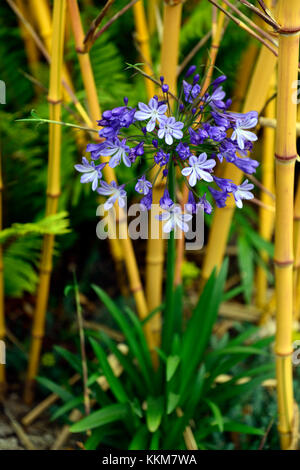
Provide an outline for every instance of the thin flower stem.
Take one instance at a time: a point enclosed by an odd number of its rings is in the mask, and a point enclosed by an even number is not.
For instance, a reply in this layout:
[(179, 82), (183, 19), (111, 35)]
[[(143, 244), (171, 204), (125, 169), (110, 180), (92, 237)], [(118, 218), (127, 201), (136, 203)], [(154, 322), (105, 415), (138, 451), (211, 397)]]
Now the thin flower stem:
[(264, 186), (257, 178), (252, 175), (247, 174), (247, 178), (252, 181), (255, 185), (268, 195), (269, 197), (275, 201), (275, 195)]
[(51, 120), (40, 118), (29, 118), (27, 119), (19, 119), (15, 121), (18, 122), (36, 122), (41, 124), (44, 123), (55, 124), (63, 126), (65, 126), (73, 128), (90, 132), (94, 133), (98, 133), (98, 130), (84, 126), (81, 126), (65, 122), (59, 121)]
[[(176, 249), (174, 228), (171, 232), (168, 240), (167, 263), (166, 289), (165, 315), (163, 332), (162, 339), (162, 346), (164, 351), (166, 351), (170, 348), (171, 344), (171, 339), (173, 334), (174, 318), (174, 298), (173, 294), (174, 288), (174, 275), (175, 271)], [(174, 201), (175, 193), (175, 170), (173, 160), (171, 157), (170, 162), (168, 179), (169, 177), (169, 184), (168, 186), (170, 197)]]

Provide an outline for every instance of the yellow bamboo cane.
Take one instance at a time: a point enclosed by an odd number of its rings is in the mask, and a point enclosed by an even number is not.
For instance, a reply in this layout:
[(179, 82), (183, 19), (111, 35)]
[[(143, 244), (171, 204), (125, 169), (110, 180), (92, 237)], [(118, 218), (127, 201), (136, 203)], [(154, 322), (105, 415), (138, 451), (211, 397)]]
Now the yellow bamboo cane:
[(292, 366), (291, 356), (292, 352), (293, 290), (293, 224), (294, 172), (297, 153), (296, 140), (297, 107), (292, 95), (293, 86), (298, 77), (300, 14), (300, 4), (298, 0), (279, 0), (277, 21), (281, 26), (283, 30), (279, 35), (278, 80), (277, 113), (276, 148), (275, 147), (276, 189), (275, 246), (276, 306), (276, 345), (275, 343), (279, 419), (279, 428), (282, 449), (287, 449), (291, 443), (294, 417)]
[[(93, 72), (89, 53), (84, 51), (83, 42), (85, 37), (81, 21), (77, 0), (68, 0), (68, 9), (70, 16), (71, 24), (75, 41), (75, 45), (78, 56), (84, 87), (86, 94), (89, 111), (91, 118), (91, 126), (96, 128), (97, 122), (101, 116), (101, 111)], [(110, 239), (110, 245), (113, 257), (119, 274), (122, 270), (122, 266), (123, 256), (121, 247), (119, 241), (116, 239)], [(108, 173), (109, 183), (114, 177), (114, 172)]]
[[(153, 75), (152, 68), (152, 62), (149, 43), (149, 39), (148, 28), (145, 13), (143, 0), (139, 0), (138, 2), (133, 5), (133, 9), (135, 21), (136, 33), (136, 40), (138, 44), (143, 62), (144, 62), (143, 71), (148, 75)], [(145, 78), (145, 84), (147, 92), (148, 98), (152, 98), (155, 93), (155, 86), (153, 82), (147, 78)]]
[[(117, 221), (119, 225), (119, 240), (115, 238), (111, 238), (113, 253), (116, 260), (120, 260), (124, 257), (126, 268), (128, 274), (130, 287), (136, 303), (138, 313), (141, 319), (145, 319), (149, 312), (144, 293), (136, 260), (131, 240), (129, 239), (125, 215), (123, 210), (115, 206), (117, 214)], [(69, 11), (74, 35), (85, 88), (87, 96), (90, 111), (94, 126), (101, 116), (101, 111), (98, 99), (97, 92), (90, 60), (88, 53), (83, 53), (83, 43), (84, 35), (77, 0), (68, 0)], [(150, 322), (146, 322), (145, 331), (148, 344), (154, 358), (156, 357), (155, 348), (155, 343), (151, 329)], [(108, 182), (116, 181), (116, 176), (114, 170), (107, 164), (103, 171), (105, 178)], [(102, 162), (106, 162), (110, 159), (102, 157)]]
[[(179, 51), (179, 36), (181, 23), (182, 5), (183, 2), (164, 1), (164, 29), (161, 56), (161, 75), (165, 76), (165, 81), (169, 86), (172, 93), (176, 94), (177, 88), (177, 71)], [(146, 296), (149, 309), (151, 311), (161, 304), (162, 300), (163, 269), (164, 263), (164, 240), (160, 233), (157, 239), (154, 240), (150, 222), (150, 236), (147, 243), (146, 264)], [(164, 186), (158, 177), (153, 189), (153, 201), (154, 207), (151, 212), (151, 221), (157, 215), (155, 211), (163, 194)], [(155, 336), (155, 340), (157, 347), (160, 343), (161, 321), (161, 316), (157, 313), (153, 319), (152, 326)]]
[[(4, 341), (6, 336), (5, 321), (4, 291), (3, 266), (3, 256), (2, 245), (0, 245), (0, 341)], [(0, 363), (0, 399), (2, 399), (4, 395), (6, 386), (6, 382), (5, 365)], [(3, 189), (1, 153), (0, 154), (0, 230), (2, 230), (3, 219), (2, 210), (3, 212), (2, 199), (2, 195)], [(0, 351), (2, 347), (2, 343), (0, 349)], [(0, 358), (1, 360), (1, 353)]]
[(153, 35), (155, 33), (157, 24), (156, 19), (156, 11), (159, 7), (160, 0), (148, 0), (148, 7), (147, 11), (148, 15), (148, 21), (149, 31), (150, 35)]
[[(31, 343), (24, 398), (27, 403), (32, 402), (34, 380), (38, 370), (40, 354), (45, 327), (46, 312), (48, 301), (54, 242), (54, 235), (45, 235), (43, 241), (40, 272), (40, 280), (37, 295), (36, 308), (34, 316)], [(61, 81), (62, 76), (63, 54), (65, 24), (66, 0), (54, 0), (53, 19), (53, 31), (50, 76), (49, 97), (48, 95), (50, 120), (60, 121), (61, 115), (62, 88)], [(60, 193), (60, 168), (61, 146), (61, 126), (53, 124), (49, 124), (49, 154), (47, 196), (46, 215), (51, 215), (57, 213), (58, 200)]]
[[(227, 200), (227, 208), (216, 208), (210, 230), (208, 242), (203, 264), (201, 285), (203, 285), (209, 277), (215, 267), (220, 270), (224, 255), (232, 219), (235, 208), (235, 204), (232, 197)], [(271, 78), (277, 62), (277, 58), (266, 48), (262, 46), (249, 87), (242, 110), (242, 112), (247, 112), (251, 110), (261, 111), (267, 100)], [(238, 168), (231, 164), (225, 164), (224, 172), (222, 177), (233, 180), (235, 184), (240, 184), (243, 176), (243, 174)]]
[[(52, 25), (51, 14), (49, 5), (48, 0), (29, 0), (29, 5), (31, 13), (35, 20), (38, 26), (39, 31), (48, 52), (51, 53), (52, 41)], [(72, 90), (72, 81), (70, 77), (69, 73), (65, 65), (63, 65), (63, 72), (62, 76), (66, 81)], [(65, 101), (69, 102), (70, 98), (67, 92), (63, 89), (63, 96)]]
[[(262, 150), (262, 160), (261, 164), (262, 174), (262, 185), (272, 193), (274, 190), (274, 162), (275, 140), (275, 130), (270, 128), (265, 128), (263, 133)], [(274, 214), (260, 206), (259, 215), (259, 232), (262, 238), (268, 241), (271, 239), (274, 226)], [(258, 266), (257, 272), (256, 283), (257, 292), (256, 293), (256, 303), (259, 308), (264, 308), (267, 300), (267, 273), (263, 266)], [(266, 107), (265, 112), (265, 116), (269, 118), (275, 118), (276, 108), (275, 98), (273, 98)], [(263, 190), (261, 193), (261, 201), (266, 204), (272, 204), (273, 202), (272, 197)], [(269, 95), (270, 100), (275, 93), (276, 88), (275, 85), (276, 81), (274, 73)], [(267, 263), (269, 258), (266, 252), (261, 252), (260, 254), (265, 263)]]

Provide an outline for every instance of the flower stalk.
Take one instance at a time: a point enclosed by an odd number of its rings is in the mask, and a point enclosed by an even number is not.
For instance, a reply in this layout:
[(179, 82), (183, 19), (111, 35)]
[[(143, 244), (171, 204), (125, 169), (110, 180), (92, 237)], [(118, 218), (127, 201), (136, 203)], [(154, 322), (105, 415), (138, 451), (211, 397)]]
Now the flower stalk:
[[(161, 73), (169, 87), (170, 91), (177, 96), (177, 71), (179, 51), (179, 37), (181, 24), (182, 2), (177, 2), (176, 6), (169, 1), (164, 1), (164, 29), (161, 54)], [(146, 264), (146, 297), (150, 312), (162, 303), (162, 296), (163, 274), (165, 243), (161, 233), (158, 239), (153, 239), (150, 237), (147, 243)], [(155, 341), (156, 347), (160, 345), (161, 337), (161, 313), (155, 315), (152, 322), (152, 327), (155, 337)], [(160, 175), (153, 188), (153, 204), (157, 205), (162, 197), (165, 186)], [(153, 213), (151, 219), (158, 215)]]

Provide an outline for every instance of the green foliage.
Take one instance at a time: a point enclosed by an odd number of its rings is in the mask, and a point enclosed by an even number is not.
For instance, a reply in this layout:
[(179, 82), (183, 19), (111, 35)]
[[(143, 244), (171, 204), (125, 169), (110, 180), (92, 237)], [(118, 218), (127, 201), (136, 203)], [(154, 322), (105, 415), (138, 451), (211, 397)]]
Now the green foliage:
[(34, 223), (20, 224), (14, 224), (9, 228), (5, 229), (0, 232), (0, 244), (3, 244), (4, 283), (6, 295), (12, 297), (21, 297), (24, 292), (34, 293), (38, 280), (37, 270), (39, 262), (42, 236), (48, 234), (60, 235), (68, 232), (68, 221), (65, 211), (54, 216), (50, 216)]
[[(141, 323), (130, 309), (121, 310), (101, 288), (94, 286), (95, 291), (122, 332), (128, 347), (128, 353), (122, 353), (115, 342), (103, 334), (87, 331), (97, 363), (89, 362), (89, 386), (91, 397), (96, 399), (97, 405), (95, 411), (70, 427), (73, 432), (83, 432), (91, 428), (92, 432), (86, 443), (86, 448), (95, 449), (107, 443), (112, 435), (114, 444), (118, 449), (185, 449), (183, 434), (185, 427), (192, 421), (194, 434), (199, 448), (208, 448), (213, 444), (216, 434), (221, 435), (231, 430), (252, 435), (263, 435), (263, 430), (228, 417), (228, 412), (239, 397), (246, 397), (267, 377), (273, 376), (273, 364), (266, 364), (260, 367), (250, 366), (253, 357), (267, 354), (266, 348), (272, 340), (248, 340), (256, 334), (257, 328), (251, 328), (232, 338), (226, 335), (219, 341), (213, 341), (212, 331), (222, 299), (227, 270), (227, 261), (217, 277), (213, 272), (189, 320), (184, 320), (182, 310), (178, 313), (177, 302), (172, 301), (164, 307), (164, 316), (171, 307), (182, 320), (172, 323), (171, 342), (164, 348), (159, 350), (159, 367), (156, 371), (152, 366), (150, 352), (146, 343)], [(71, 397), (63, 397), (60, 389), (60, 395), (65, 403), (55, 410), (55, 417), (63, 416), (75, 407), (83, 410), (82, 390), (76, 393), (72, 390), (72, 407), (70, 403)], [(114, 354), (124, 370), (120, 377), (116, 377), (107, 359), (108, 354)], [(99, 374), (105, 376), (110, 388), (109, 392), (103, 394), (96, 381)], [(233, 374), (229, 382), (221, 383), (215, 381), (220, 374)], [(182, 290), (178, 289), (175, 294), (182, 305)], [(239, 379), (247, 376), (248, 380), (240, 383)], [(49, 388), (54, 391), (55, 385), (49, 383)], [(74, 362), (66, 357), (70, 365)], [(242, 367), (247, 360), (247, 368)]]

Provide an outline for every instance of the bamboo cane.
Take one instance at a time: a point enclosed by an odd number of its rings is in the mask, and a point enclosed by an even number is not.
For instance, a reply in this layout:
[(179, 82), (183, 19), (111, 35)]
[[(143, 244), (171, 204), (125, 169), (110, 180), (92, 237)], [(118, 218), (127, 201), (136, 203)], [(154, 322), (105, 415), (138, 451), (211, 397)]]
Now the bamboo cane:
[[(32, 16), (35, 18), (37, 24), (42, 38), (48, 52), (51, 53), (52, 33), (52, 24), (50, 8), (47, 0), (29, 0), (29, 5)], [(72, 83), (69, 73), (65, 65), (63, 65), (63, 72), (62, 76), (66, 81), (69, 87), (73, 90)], [(63, 96), (66, 101), (69, 102), (70, 98), (67, 92), (63, 89)]]
[[(101, 116), (101, 111), (95, 82), (89, 53), (84, 51), (83, 42), (85, 37), (82, 25), (77, 0), (68, 0), (68, 10), (70, 14), (71, 25), (75, 41), (75, 45), (77, 53), (81, 71), (84, 87), (86, 94), (89, 111), (92, 127), (96, 127), (97, 120), (99, 120)], [(110, 241), (110, 246), (118, 274), (121, 273), (122, 269), (123, 255), (119, 240), (111, 238)], [(106, 168), (107, 177), (109, 182), (115, 178), (113, 170), (109, 174)]]
[[(263, 134), (262, 157), (262, 185), (272, 193), (274, 189), (274, 162), (275, 138), (275, 130), (270, 128), (265, 128)], [(256, 285), (256, 303), (259, 308), (264, 308), (267, 300), (267, 274), (263, 266), (258, 266), (257, 270)], [(274, 226), (274, 214), (261, 207), (259, 213), (259, 232), (262, 238), (268, 241), (271, 239)], [(276, 110), (275, 101), (274, 99), (267, 104), (265, 111), (265, 116), (268, 118), (274, 118)], [(261, 191), (261, 201), (266, 204), (272, 204), (272, 198), (265, 191)], [(273, 96), (275, 92), (275, 85), (276, 81), (274, 75), (270, 89), (269, 98)], [(266, 252), (261, 252), (260, 255), (264, 262), (267, 263), (269, 258)]]
[[(145, 319), (149, 312), (144, 293), (135, 256), (131, 240), (129, 238), (124, 211), (116, 206), (117, 217), (117, 221), (119, 225), (119, 241), (115, 238), (111, 238), (113, 252), (115, 259), (120, 260), (124, 257), (126, 268), (128, 275), (131, 290), (135, 299), (138, 313), (141, 319)], [(91, 115), (94, 123), (100, 118), (101, 114), (93, 73), (88, 53), (83, 53), (83, 43), (84, 35), (79, 11), (77, 1), (73, 0), (68, 0), (68, 4), (77, 50), (88, 101)], [(145, 332), (150, 350), (152, 351), (153, 357), (157, 357), (154, 351), (155, 345), (151, 331), (150, 322), (146, 323)], [(116, 181), (115, 171), (107, 164), (103, 171), (105, 178), (108, 182)], [(102, 157), (102, 161), (107, 161), (110, 159)]]
[[(182, 3), (181, 1), (175, 3), (169, 0), (164, 2), (164, 29), (161, 56), (161, 75), (165, 76), (165, 81), (169, 86), (172, 93), (176, 94), (177, 88), (177, 71), (179, 51), (179, 36), (181, 23)], [(150, 224), (150, 236), (147, 243), (146, 266), (146, 297), (150, 312), (160, 305), (162, 301), (163, 268), (164, 262), (164, 240), (160, 233), (158, 239), (153, 238), (151, 223)], [(155, 207), (158, 207), (159, 201), (163, 194), (164, 186), (158, 177), (153, 189), (153, 198), (154, 210), (151, 211), (151, 220), (154, 220), (155, 214)], [(158, 347), (160, 343), (161, 323), (161, 315), (156, 313), (152, 323), (152, 330), (155, 336), (155, 343)]]
[(300, 178), (298, 178), (297, 192), (296, 192), (294, 212), (294, 272), (293, 276), (294, 294), (294, 316), (295, 320), (299, 320), (300, 308)]
[(275, 248), (276, 304), (277, 302), (276, 323), (277, 327), (275, 348), (276, 354), (276, 365), (279, 418), (279, 430), (282, 448), (287, 449), (291, 443), (293, 426), (294, 412), (292, 370), (292, 364), (291, 357), (292, 351), (293, 293), (293, 220), (294, 172), (297, 153), (296, 142), (296, 131), (297, 107), (292, 98), (293, 84), (297, 81), (298, 75), (300, 16), (300, 4), (298, 0), (279, 0), (277, 22), (285, 29), (279, 35), (278, 78), (277, 117), (276, 146), (275, 150), (276, 188)]
[(156, 19), (156, 12), (159, 7), (160, 0), (148, 0), (148, 7), (147, 11), (148, 15), (148, 20), (149, 32), (151, 36), (155, 33), (157, 24)]
[[(145, 13), (143, 0), (139, 0), (138, 2), (133, 5), (133, 9), (135, 21), (136, 29), (136, 40), (138, 44), (142, 59), (144, 63), (143, 69), (146, 74), (151, 76), (153, 74), (152, 69), (152, 62), (149, 44), (149, 39), (148, 28)], [(148, 98), (152, 98), (155, 94), (155, 86), (153, 82), (147, 78), (145, 78), (145, 84), (147, 92)]]
[[(0, 245), (0, 341), (4, 341), (6, 336), (5, 321), (4, 291), (3, 266), (3, 256), (2, 245)], [(0, 230), (2, 230), (3, 220), (3, 216), (2, 211), (3, 213), (2, 196), (3, 191), (2, 168), (2, 163), (1, 152), (0, 154)], [(0, 401), (3, 397), (5, 392), (6, 384), (5, 364), (0, 364)]]
[[(38, 370), (40, 354), (45, 327), (45, 321), (49, 292), (51, 269), (52, 271), (52, 263), (54, 240), (54, 235), (45, 235), (43, 242), (40, 273), (40, 279), (37, 296), (36, 310), (34, 315), (29, 362), (26, 381), (24, 398), (27, 403), (31, 403), (33, 398), (33, 390), (34, 380)], [(49, 110), (50, 120), (60, 121), (61, 113), (62, 89), (61, 81), (63, 60), (63, 52), (65, 25), (66, 0), (55, 0), (53, 12), (53, 24), (52, 57), (50, 70), (49, 103)], [(57, 213), (58, 200), (60, 193), (60, 164), (61, 142), (61, 126), (53, 124), (49, 124), (49, 161), (48, 172), (47, 195), (46, 214), (51, 215)]]
[[(222, 209), (216, 207), (210, 231), (208, 243), (203, 265), (202, 274), (201, 285), (203, 285), (209, 277), (215, 267), (220, 270), (225, 251), (232, 218), (235, 210), (235, 203), (231, 196), (227, 201), (227, 207)], [(261, 111), (266, 102), (269, 90), (270, 82), (273, 73), (278, 59), (266, 48), (262, 46), (249, 87), (242, 110), (242, 112), (247, 112), (251, 110)], [(238, 168), (231, 164), (226, 164), (224, 170), (222, 177), (233, 180), (235, 184), (240, 184), (242, 179), (243, 174)]]

